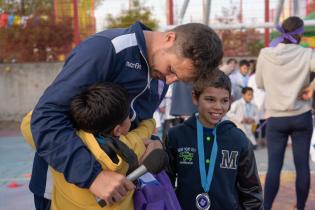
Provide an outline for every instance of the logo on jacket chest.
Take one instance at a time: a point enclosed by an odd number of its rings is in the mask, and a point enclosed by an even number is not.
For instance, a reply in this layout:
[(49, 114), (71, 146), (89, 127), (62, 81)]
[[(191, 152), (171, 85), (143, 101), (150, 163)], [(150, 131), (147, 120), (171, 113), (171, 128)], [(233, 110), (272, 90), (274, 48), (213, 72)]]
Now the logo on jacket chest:
[(177, 151), (179, 160), (179, 164), (192, 165), (193, 163), (194, 154), (196, 153), (196, 148), (190, 147), (180, 147), (182, 148), (178, 148)]
[(238, 151), (221, 150), (222, 157), (221, 160), (220, 168), (231, 169), (237, 169), (237, 163)]
[(126, 62), (126, 67), (133, 68), (131, 69), (141, 70), (142, 69), (141, 64), (137, 62), (135, 63), (127, 61)]

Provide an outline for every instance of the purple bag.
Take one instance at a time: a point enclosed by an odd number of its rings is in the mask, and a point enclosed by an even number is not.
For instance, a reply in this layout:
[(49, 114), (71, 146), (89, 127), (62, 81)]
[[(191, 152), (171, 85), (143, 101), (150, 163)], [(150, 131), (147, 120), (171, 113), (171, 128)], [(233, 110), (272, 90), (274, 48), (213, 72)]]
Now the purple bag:
[(134, 209), (137, 210), (181, 210), (181, 208), (171, 183), (168, 176), (165, 171), (163, 171), (153, 176), (157, 180), (152, 184), (147, 184), (143, 187), (139, 187), (135, 190), (133, 198), (134, 200)]

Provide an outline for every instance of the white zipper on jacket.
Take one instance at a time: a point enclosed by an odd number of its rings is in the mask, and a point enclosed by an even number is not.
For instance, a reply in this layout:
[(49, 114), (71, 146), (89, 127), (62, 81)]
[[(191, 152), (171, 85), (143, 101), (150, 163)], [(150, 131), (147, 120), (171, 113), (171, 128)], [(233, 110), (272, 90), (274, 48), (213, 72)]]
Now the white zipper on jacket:
[(135, 112), (133, 105), (134, 107), (134, 103), (136, 99), (140, 96), (148, 89), (150, 89), (150, 85), (152, 78), (150, 76), (150, 68), (146, 59), (141, 50), (139, 48), (140, 53), (145, 61), (147, 66), (148, 71), (147, 78), (147, 83), (144, 89), (137, 95), (132, 99), (131, 104), (130, 106), (133, 112), (133, 114), (130, 120), (133, 121), (134, 121), (137, 115), (136, 110)]

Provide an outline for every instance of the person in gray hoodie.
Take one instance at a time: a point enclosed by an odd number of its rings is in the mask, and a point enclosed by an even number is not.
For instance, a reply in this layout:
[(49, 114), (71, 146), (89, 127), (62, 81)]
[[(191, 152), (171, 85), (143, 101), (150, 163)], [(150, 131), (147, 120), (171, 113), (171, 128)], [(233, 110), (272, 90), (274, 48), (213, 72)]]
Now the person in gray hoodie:
[(304, 25), (303, 20), (298, 17), (293, 17), (288, 18), (283, 21), (282, 26), (276, 27), (281, 34), (281, 36), (272, 42), (270, 47), (265, 48), (260, 51), (257, 63), (256, 80), (258, 88), (263, 88), (266, 92), (265, 104), (267, 117), (269, 117), (267, 127), (268, 169), (265, 182), (264, 201), (264, 210), (270, 210), (279, 188), (279, 184), (280, 174), (283, 162), (285, 150), (289, 135), (292, 139), (292, 147), (296, 172), (296, 189), (297, 201), (296, 208), (299, 210), (304, 209), (309, 192), (310, 184), (309, 151), (313, 127), (311, 109), (311, 100), (303, 100), (299, 97), (301, 92), (310, 82), (310, 73), (315, 71), (315, 52), (311, 49), (300, 46), (299, 43), (303, 35)]

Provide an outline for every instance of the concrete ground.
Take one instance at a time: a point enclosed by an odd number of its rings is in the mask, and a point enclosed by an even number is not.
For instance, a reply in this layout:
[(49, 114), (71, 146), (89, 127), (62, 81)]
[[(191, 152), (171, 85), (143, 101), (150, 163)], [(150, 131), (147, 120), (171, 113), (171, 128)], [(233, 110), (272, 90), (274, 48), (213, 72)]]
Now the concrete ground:
[[(28, 185), (30, 178), (34, 153), (30, 147), (24, 142), (23, 138), (18, 130), (18, 124), (13, 122), (0, 122), (0, 210), (34, 210), (33, 199), (32, 195), (28, 189)], [(285, 161), (281, 178), (281, 184), (280, 189), (274, 204), (274, 210), (292, 210), (295, 203), (295, 175), (291, 149), (288, 145)], [(255, 152), (262, 183), (264, 183), (264, 180), (267, 167), (267, 162), (266, 149), (257, 149)], [(307, 204), (306, 210), (311, 210), (315, 209), (315, 163), (311, 162), (312, 178), (312, 184)]]

